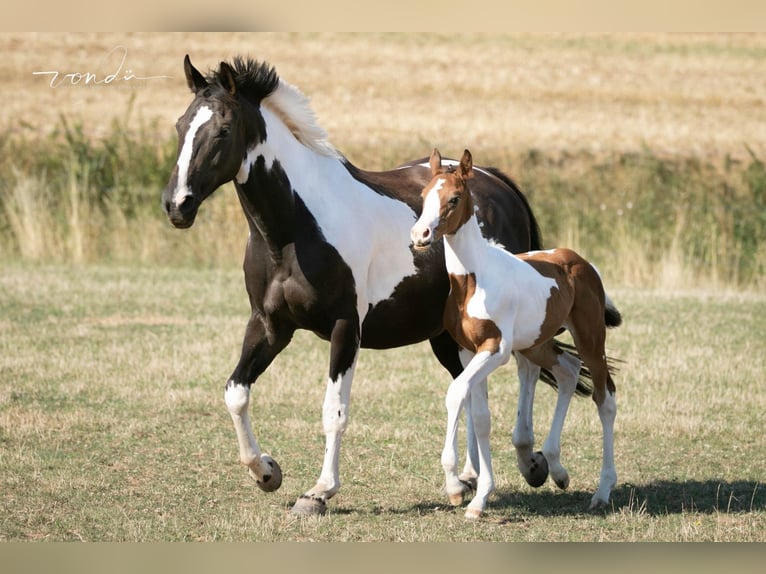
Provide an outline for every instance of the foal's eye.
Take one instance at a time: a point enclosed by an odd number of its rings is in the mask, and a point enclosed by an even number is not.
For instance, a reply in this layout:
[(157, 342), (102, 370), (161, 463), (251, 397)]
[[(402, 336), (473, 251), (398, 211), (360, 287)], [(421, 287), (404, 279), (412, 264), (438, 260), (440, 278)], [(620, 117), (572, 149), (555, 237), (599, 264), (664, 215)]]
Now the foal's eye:
[(230, 126), (226, 125), (227, 126), (222, 126), (219, 132), (217, 137), (222, 138), (224, 138), (228, 136), (230, 132)]
[(452, 197), (448, 200), (448, 206), (452, 208), (456, 207), (460, 201), (460, 197), (461, 196), (457, 195)]

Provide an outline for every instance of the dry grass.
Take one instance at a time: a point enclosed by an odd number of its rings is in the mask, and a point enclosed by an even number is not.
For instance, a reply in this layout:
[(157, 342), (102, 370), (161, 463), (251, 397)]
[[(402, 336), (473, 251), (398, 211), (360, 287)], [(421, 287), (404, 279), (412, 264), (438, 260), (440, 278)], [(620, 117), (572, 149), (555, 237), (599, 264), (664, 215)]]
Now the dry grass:
[[(762, 347), (766, 299), (757, 293), (677, 292), (619, 289), (611, 293), (626, 318), (623, 326), (609, 333), (608, 351), (626, 361), (617, 375), (616, 463), (620, 479), (609, 512), (593, 515), (583, 512), (597, 483), (600, 461), (600, 424), (591, 400), (574, 401), (562, 436), (563, 458), (573, 480), (567, 493), (548, 484), (537, 491), (527, 487), (516, 469), (510, 437), (519, 392), (512, 365), (493, 375), (490, 386), (497, 493), (491, 497), (486, 519), (474, 525), (446, 506), (439, 455), (443, 440), (445, 376), (425, 345), (362, 354), (353, 389), (350, 423), (341, 458), (342, 488), (324, 519), (299, 520), (286, 511), (318, 475), (323, 444), (320, 420), (328, 346), (309, 333), (301, 333), (254, 386), (252, 412), (256, 435), (284, 468), (283, 488), (269, 496), (259, 492), (237, 461), (236, 440), (222, 397), (223, 382), (236, 362), (248, 309), (239, 271), (9, 265), (0, 276), (0, 390), (0, 540), (417, 541), (763, 541), (766, 530), (765, 444), (761, 423), (766, 401), (757, 384), (766, 371)], [(549, 388), (538, 389), (535, 416), (538, 444), (544, 439), (555, 401)]]
[[(404, 158), (388, 156), (387, 149), (426, 149), (435, 144), (452, 151), (467, 146), (489, 153), (535, 149), (551, 152), (586, 150), (598, 153), (635, 150), (648, 146), (656, 152), (703, 157), (744, 156), (746, 143), (761, 157), (766, 156), (766, 109), (760, 78), (766, 76), (766, 35), (473, 35), (457, 36), (385, 34), (193, 34), (2, 34), (0, 46), (6, 56), (0, 66), (5, 88), (16, 95), (0, 111), (0, 127), (41, 134), (55, 127), (60, 114), (72, 120), (80, 117), (95, 135), (106, 127), (109, 118), (123, 113), (131, 96), (136, 96), (137, 119), (159, 117), (168, 134), (189, 99), (182, 71), (182, 58), (187, 51), (202, 70), (239, 53), (274, 63), (282, 77), (300, 87), (309, 97), (332, 141), (353, 160), (390, 166)], [(32, 71), (91, 72), (104, 76), (115, 69), (119, 59), (106, 54), (119, 45), (128, 50), (123, 72), (173, 78), (123, 82), (95, 87), (76, 86), (49, 88), (47, 76), (33, 76)]]

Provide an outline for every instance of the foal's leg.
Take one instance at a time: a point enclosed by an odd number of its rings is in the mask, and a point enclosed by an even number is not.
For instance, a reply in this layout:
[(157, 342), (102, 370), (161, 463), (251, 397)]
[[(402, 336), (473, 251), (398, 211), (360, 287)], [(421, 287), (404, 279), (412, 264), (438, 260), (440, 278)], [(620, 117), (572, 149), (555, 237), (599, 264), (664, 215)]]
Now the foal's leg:
[(542, 451), (548, 465), (551, 477), (559, 488), (566, 489), (569, 484), (569, 474), (560, 461), (560, 444), (562, 431), (569, 405), (576, 389), (581, 364), (579, 359), (557, 348), (553, 342), (549, 342), (537, 348), (522, 352), (530, 360), (551, 372), (556, 380), (558, 392), (556, 405), (549, 433), (543, 446)]
[[(473, 418), (474, 416), (473, 402), (472, 397), (474, 393), (469, 393), (465, 403), (466, 423), (466, 440), (467, 448), (465, 465), (462, 472), (459, 476), (460, 480), (466, 485), (468, 490), (475, 491), (477, 487), (477, 479), (479, 475), (480, 468), (478, 446)], [(470, 361), (475, 354), (461, 348), (460, 354), (460, 358), (464, 368)], [(487, 393), (487, 380), (485, 377), (477, 387), (483, 386), (485, 396)]]
[[(467, 408), (471, 410), (478, 453), (478, 460), (480, 467), (476, 487), (476, 494), (468, 506), (465, 514), (466, 518), (475, 519), (480, 517), (485, 507), (488, 497), (495, 489), (494, 476), (491, 459), (490, 443), (491, 417), (488, 402), (487, 378), (485, 377), (472, 386), (470, 396), (470, 404)], [(464, 481), (463, 474), (460, 481)]]
[(269, 323), (267, 328), (266, 319), (254, 313), (248, 322), (243, 343), (241, 356), (237, 366), (227, 382), (225, 389), (225, 401), (234, 425), (238, 440), (240, 461), (248, 467), (250, 475), (262, 490), (269, 492), (277, 490), (282, 483), (282, 473), (278, 464), (268, 455), (262, 453), (253, 433), (249, 415), (250, 387), (269, 365), (277, 354), (288, 344), (292, 336), (292, 330), (279, 330)]
[[(466, 485), (460, 481), (457, 473), (458, 457), (457, 429), (460, 413), (470, 392), (475, 385), (479, 385), (493, 371), (507, 361), (511, 351), (506, 349), (502, 342), (497, 352), (483, 351), (476, 354), (463, 371), (449, 386), (445, 403), (447, 408), (447, 429), (444, 448), (442, 454), (441, 460), (445, 473), (446, 491), (452, 505), (458, 505), (462, 503)], [(476, 432), (479, 443), (479, 452), (481, 457), (482, 449), (481, 442), (485, 433)], [(479, 482), (483, 481), (481, 475), (484, 471), (483, 466), (480, 470)], [(493, 480), (487, 480), (484, 484), (492, 486)], [(491, 478), (491, 465), (486, 470)], [(478, 411), (474, 410), (474, 417)], [(481, 399), (479, 407), (481, 409)]]
[[(460, 347), (446, 330), (430, 340), (432, 350), (439, 361), (450, 373), (453, 379), (457, 378), (462, 372), (464, 368), (470, 361), (474, 354)], [(470, 401), (470, 394), (465, 405), (466, 417), (467, 451), (465, 465), (459, 477), (466, 485), (465, 492), (476, 491), (479, 463), (477, 445), (472, 421)]]
[(321, 474), (315, 486), (300, 496), (291, 511), (296, 514), (324, 514), (326, 510), (326, 501), (336, 494), (340, 488), (339, 463), (341, 440), (347, 426), (351, 387), (359, 349), (360, 337), (359, 321), (355, 318), (337, 320), (331, 335), (331, 351), (330, 372), (323, 405), (323, 426), (326, 437), (325, 455)]
[(517, 362), (520, 390), (517, 418), (512, 437), (512, 441), (516, 451), (518, 467), (528, 484), (534, 487), (540, 487), (548, 477), (548, 464), (542, 452), (533, 452), (534, 442), (533, 408), (536, 385), (540, 372), (540, 367), (536, 365), (521, 353), (514, 352)]
[[(616, 484), (617, 476), (614, 461), (614, 424), (617, 409), (615, 395), (615, 386), (608, 369), (605, 353), (605, 327), (603, 322), (594, 326), (592, 321), (579, 320), (575, 328), (571, 330), (576, 346), (584, 363), (590, 371), (594, 387), (593, 399), (597, 406), (603, 434), (603, 442), (602, 465), (598, 487), (591, 500), (589, 510), (594, 510), (607, 505), (612, 490)], [(603, 309), (600, 316), (603, 317)]]

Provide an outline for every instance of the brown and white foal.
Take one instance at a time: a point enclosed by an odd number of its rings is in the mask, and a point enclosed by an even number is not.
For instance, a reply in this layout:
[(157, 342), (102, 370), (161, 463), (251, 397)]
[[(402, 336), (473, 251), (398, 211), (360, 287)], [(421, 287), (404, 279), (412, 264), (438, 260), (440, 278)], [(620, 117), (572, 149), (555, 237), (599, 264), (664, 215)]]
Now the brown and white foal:
[[(446, 440), (441, 460), (446, 476), (446, 490), (452, 504), (460, 505), (469, 486), (457, 475), (457, 423), (464, 404), (469, 403), (478, 447), (479, 467), (476, 494), (466, 509), (466, 518), (479, 518), (494, 487), (490, 450), (490, 415), (487, 392), (487, 375), (516, 355), (520, 381), (519, 412), (513, 436), (519, 467), (529, 483), (538, 486), (546, 479), (548, 467), (557, 486), (567, 488), (569, 481), (568, 473), (560, 462), (560, 437), (568, 406), (575, 389), (581, 360), (559, 348), (553, 338), (562, 327), (569, 330), (583, 362), (591, 372), (594, 387), (593, 396), (603, 428), (603, 458), (599, 486), (591, 500), (590, 509), (606, 505), (616, 480), (613, 456), (613, 427), (616, 413), (615, 386), (608, 369), (605, 353), (606, 326), (619, 326), (622, 317), (605, 294), (599, 274), (591, 264), (570, 249), (557, 249), (513, 255), (483, 237), (475, 213), (469, 183), (473, 170), (471, 154), (466, 149), (459, 164), (444, 169), (439, 151), (435, 149), (430, 158), (432, 181), (423, 189), (423, 213), (410, 231), (415, 249), (425, 249), (443, 236), (451, 289), (444, 313), (445, 327), (466, 352), (465, 369), (449, 386), (446, 401), (448, 416)], [(533, 453), (534, 439), (532, 420), (534, 389), (541, 367), (550, 371), (556, 379), (559, 391), (551, 430), (541, 453)]]

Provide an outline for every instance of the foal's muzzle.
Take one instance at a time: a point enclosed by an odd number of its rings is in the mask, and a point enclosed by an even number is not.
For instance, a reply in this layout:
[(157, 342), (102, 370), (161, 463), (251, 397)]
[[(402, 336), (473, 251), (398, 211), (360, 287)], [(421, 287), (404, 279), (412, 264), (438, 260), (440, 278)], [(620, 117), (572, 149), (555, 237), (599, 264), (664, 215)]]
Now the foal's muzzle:
[(417, 250), (425, 250), (429, 248), (433, 241), (433, 234), (429, 226), (419, 226), (417, 224), (411, 228), (411, 233), (412, 247)]

